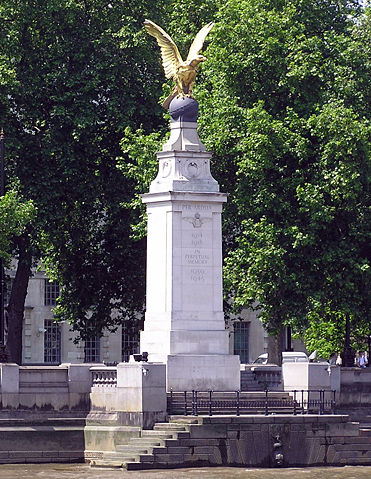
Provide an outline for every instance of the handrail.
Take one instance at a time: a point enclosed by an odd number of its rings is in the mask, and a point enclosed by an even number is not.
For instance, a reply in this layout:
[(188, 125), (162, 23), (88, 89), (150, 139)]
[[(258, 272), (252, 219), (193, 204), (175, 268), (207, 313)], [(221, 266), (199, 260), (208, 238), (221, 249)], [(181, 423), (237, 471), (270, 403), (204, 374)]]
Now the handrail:
[(335, 414), (335, 407), (336, 391), (332, 390), (317, 389), (305, 390), (294, 390), (284, 391), (289, 394), (289, 398), (276, 398), (277, 392), (266, 389), (263, 397), (253, 398), (244, 398), (240, 391), (215, 391), (211, 390), (203, 391), (194, 390), (190, 391), (175, 392), (171, 389), (168, 399), (168, 410), (169, 414), (179, 414), (181, 410), (185, 416), (189, 414), (196, 416), (200, 415), (231, 414), (235, 414), (238, 416), (242, 414), (262, 414), (267, 415), (279, 412), (290, 413), (294, 415), (301, 414), (315, 413), (321, 415), (328, 413)]

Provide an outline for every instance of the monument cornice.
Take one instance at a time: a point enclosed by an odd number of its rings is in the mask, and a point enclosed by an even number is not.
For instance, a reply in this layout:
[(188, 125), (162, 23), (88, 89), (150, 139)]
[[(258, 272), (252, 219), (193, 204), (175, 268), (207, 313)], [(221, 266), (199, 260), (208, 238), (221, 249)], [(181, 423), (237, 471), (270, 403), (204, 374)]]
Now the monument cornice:
[(183, 191), (169, 191), (165, 192), (160, 192), (148, 193), (141, 195), (142, 200), (145, 204), (149, 203), (178, 202), (192, 202), (197, 203), (201, 202), (214, 203), (223, 203), (227, 202), (227, 194), (218, 192), (205, 192)]

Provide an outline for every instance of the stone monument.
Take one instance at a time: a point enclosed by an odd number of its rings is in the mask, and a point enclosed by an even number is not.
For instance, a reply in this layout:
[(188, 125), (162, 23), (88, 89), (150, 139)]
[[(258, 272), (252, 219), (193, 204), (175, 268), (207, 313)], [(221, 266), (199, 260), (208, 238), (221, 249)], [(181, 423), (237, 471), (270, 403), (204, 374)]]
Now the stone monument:
[(147, 205), (148, 221), (147, 254), (147, 298), (144, 330), (141, 335), (141, 350), (149, 352), (149, 361), (166, 363), (167, 390), (237, 390), (240, 386), (240, 371), (239, 356), (229, 355), (229, 340), (225, 325), (222, 304), (222, 248), (221, 215), (223, 204), (226, 200), (226, 194), (220, 193), (218, 184), (209, 171), (211, 155), (200, 141), (197, 132), (198, 103), (190, 97), (177, 97), (170, 103), (171, 127), (171, 137), (158, 154), (159, 166), (158, 175), (152, 183), (148, 194), (143, 195), (143, 202)]
[(197, 131), (198, 102), (191, 96), (198, 66), (207, 59), (200, 54), (205, 38), (213, 27), (213, 23), (206, 24), (197, 34), (184, 61), (171, 37), (160, 27), (147, 19), (144, 24), (148, 33), (156, 38), (161, 51), (165, 77), (174, 79), (175, 87), (162, 106), (169, 109), (171, 117), (171, 134), (169, 140), (157, 154), (159, 162), (158, 175), (151, 184), (149, 193), (142, 198), (147, 207), (148, 221), (147, 250), (147, 300), (144, 330), (141, 335), (141, 350), (149, 353), (148, 361), (166, 363), (166, 387), (175, 391), (198, 390), (236, 390), (240, 388), (240, 372), (239, 357), (230, 355), (228, 335), (225, 326), (222, 305), (222, 245), (221, 218), (222, 206), (226, 199), (226, 194), (220, 193), (218, 184), (209, 171), (211, 155), (200, 141)]

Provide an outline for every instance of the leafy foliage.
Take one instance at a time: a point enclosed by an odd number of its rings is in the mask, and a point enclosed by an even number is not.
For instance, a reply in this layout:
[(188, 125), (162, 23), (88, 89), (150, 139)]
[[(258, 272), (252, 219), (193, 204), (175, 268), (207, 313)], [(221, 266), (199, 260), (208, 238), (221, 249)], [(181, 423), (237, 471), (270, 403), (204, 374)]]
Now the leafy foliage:
[[(199, 129), (202, 140), (213, 154), (213, 173), (224, 191), (229, 192), (229, 201), (224, 214), (224, 239), (227, 256), (225, 267), (225, 283), (237, 309), (246, 306), (258, 309), (262, 320), (270, 331), (276, 332), (287, 323), (299, 332), (308, 328), (315, 312), (335, 324), (346, 312), (366, 324), (370, 321), (367, 289), (369, 284), (369, 212), (370, 77), (369, 44), (364, 39), (370, 37), (369, 11), (354, 1), (339, 2), (232, 0), (224, 4), (215, 3), (217, 10), (210, 9), (216, 22), (206, 52), (208, 60), (203, 66), (195, 91), (200, 107)], [(137, 166), (130, 171), (143, 186), (143, 175), (136, 169), (147, 155), (153, 137), (140, 132), (130, 141), (136, 145)], [(180, 15), (179, 25), (189, 17)]]
[[(144, 294), (144, 242), (145, 226), (139, 198), (155, 175), (156, 163), (154, 153), (165, 140), (166, 128), (159, 102), (162, 78), (159, 53), (153, 54), (153, 40), (145, 34), (141, 24), (146, 17), (165, 27), (177, 43), (183, 56), (199, 28), (211, 20), (217, 22), (204, 48), (208, 60), (199, 74), (195, 92), (200, 105), (200, 136), (213, 155), (213, 174), (230, 197), (224, 216), (224, 238), (226, 253), (225, 283), (237, 306), (257, 307), (268, 329), (276, 332), (285, 323), (303, 331), (309, 325), (314, 313), (335, 323), (346, 313), (369, 322), (368, 290), (370, 281), (368, 243), (370, 105), (370, 12), (355, 1), (268, 0), (192, 1), (177, 0), (154, 2), (55, 0), (3, 0), (0, 7), (0, 113), (6, 126), (9, 156), (7, 175), (20, 177), (20, 194), (35, 205), (36, 215), (31, 246), (40, 248), (49, 273), (63, 285), (56, 315), (71, 322), (82, 337), (101, 332), (104, 327), (112, 328), (142, 309)], [(163, 98), (170, 92), (170, 84), (163, 85)], [(17, 242), (20, 248), (29, 243)]]
[[(238, 247), (229, 254), (226, 265), (227, 284), (236, 291), (236, 305), (248, 304), (259, 308), (261, 317), (269, 329), (278, 330), (284, 323), (302, 331), (308, 326), (314, 302), (332, 311), (335, 324), (340, 313), (349, 312), (367, 324), (369, 320), (366, 287), (369, 282), (369, 257), (367, 251), (369, 236), (367, 210), (369, 202), (369, 160), (370, 124), (363, 104), (370, 97), (364, 70), (365, 50), (359, 42), (354, 21), (358, 12), (349, 10), (349, 4), (333, 5), (329, 2), (317, 4), (316, 18), (304, 15), (306, 1), (295, 5), (287, 1), (284, 7), (258, 12), (258, 26), (268, 23), (266, 31), (257, 30), (263, 52), (263, 62), (257, 64), (255, 73), (250, 66), (251, 54), (247, 51), (247, 61), (242, 61), (245, 79), (260, 73), (262, 80), (249, 86), (250, 94), (242, 97), (242, 90), (235, 89), (247, 119), (244, 142), (245, 152), (238, 160), (236, 200), (244, 229), (237, 240)], [(272, 44), (276, 49), (276, 58), (267, 65), (265, 59), (272, 56)], [(260, 86), (267, 88), (268, 94), (264, 94)], [(260, 64), (270, 73), (264, 74)], [(251, 99), (259, 101), (252, 105)]]
[[(334, 353), (339, 353), (343, 351), (345, 342), (346, 319), (344, 314), (332, 311), (326, 308), (325, 309), (322, 305), (317, 312), (315, 306), (309, 315), (309, 324), (300, 339), (304, 339), (307, 349), (311, 352), (317, 349), (317, 357), (327, 359)], [(369, 324), (362, 321), (356, 322), (351, 325), (350, 347), (355, 351), (363, 351), (368, 350)]]
[(24, 233), (26, 227), (34, 219), (36, 212), (34, 204), (31, 200), (26, 201), (22, 198), (17, 190), (15, 185), (13, 188), (8, 190), (5, 195), (0, 197), (0, 257), (7, 262), (11, 259), (10, 250), (11, 252), (11, 241), (14, 236), (19, 236)]
[(150, 130), (161, 121), (161, 112), (158, 104), (160, 67), (153, 57), (148, 37), (142, 29), (143, 19), (148, 16), (155, 19), (162, 15), (163, 5), (148, 1), (138, 3), (96, 0), (87, 2), (78, 0), (27, 0), (20, 2), (5, 0), (0, 6), (0, 17), (3, 28), (0, 34), (1, 65), (5, 65), (0, 79), (0, 111), (7, 135), (7, 176), (19, 176), (21, 194), (33, 201), (37, 212), (31, 246), (38, 248), (50, 277), (59, 281), (62, 287), (56, 317), (69, 321), (80, 336), (101, 334), (103, 328), (113, 328), (143, 308), (144, 292), (144, 242), (132, 240), (130, 227), (132, 212), (121, 205), (131, 201), (134, 193), (134, 182), (121, 176), (116, 167), (116, 158), (120, 153), (119, 141), (128, 126)]

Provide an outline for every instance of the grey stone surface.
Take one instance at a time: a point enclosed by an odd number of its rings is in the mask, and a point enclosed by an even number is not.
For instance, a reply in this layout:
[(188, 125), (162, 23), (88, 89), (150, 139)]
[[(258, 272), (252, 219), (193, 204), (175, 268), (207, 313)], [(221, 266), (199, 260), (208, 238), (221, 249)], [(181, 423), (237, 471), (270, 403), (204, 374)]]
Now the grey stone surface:
[(182, 120), (186, 122), (196, 122), (198, 117), (198, 102), (194, 98), (184, 97), (175, 97), (171, 102), (169, 106), (169, 111), (172, 121), (177, 121)]

